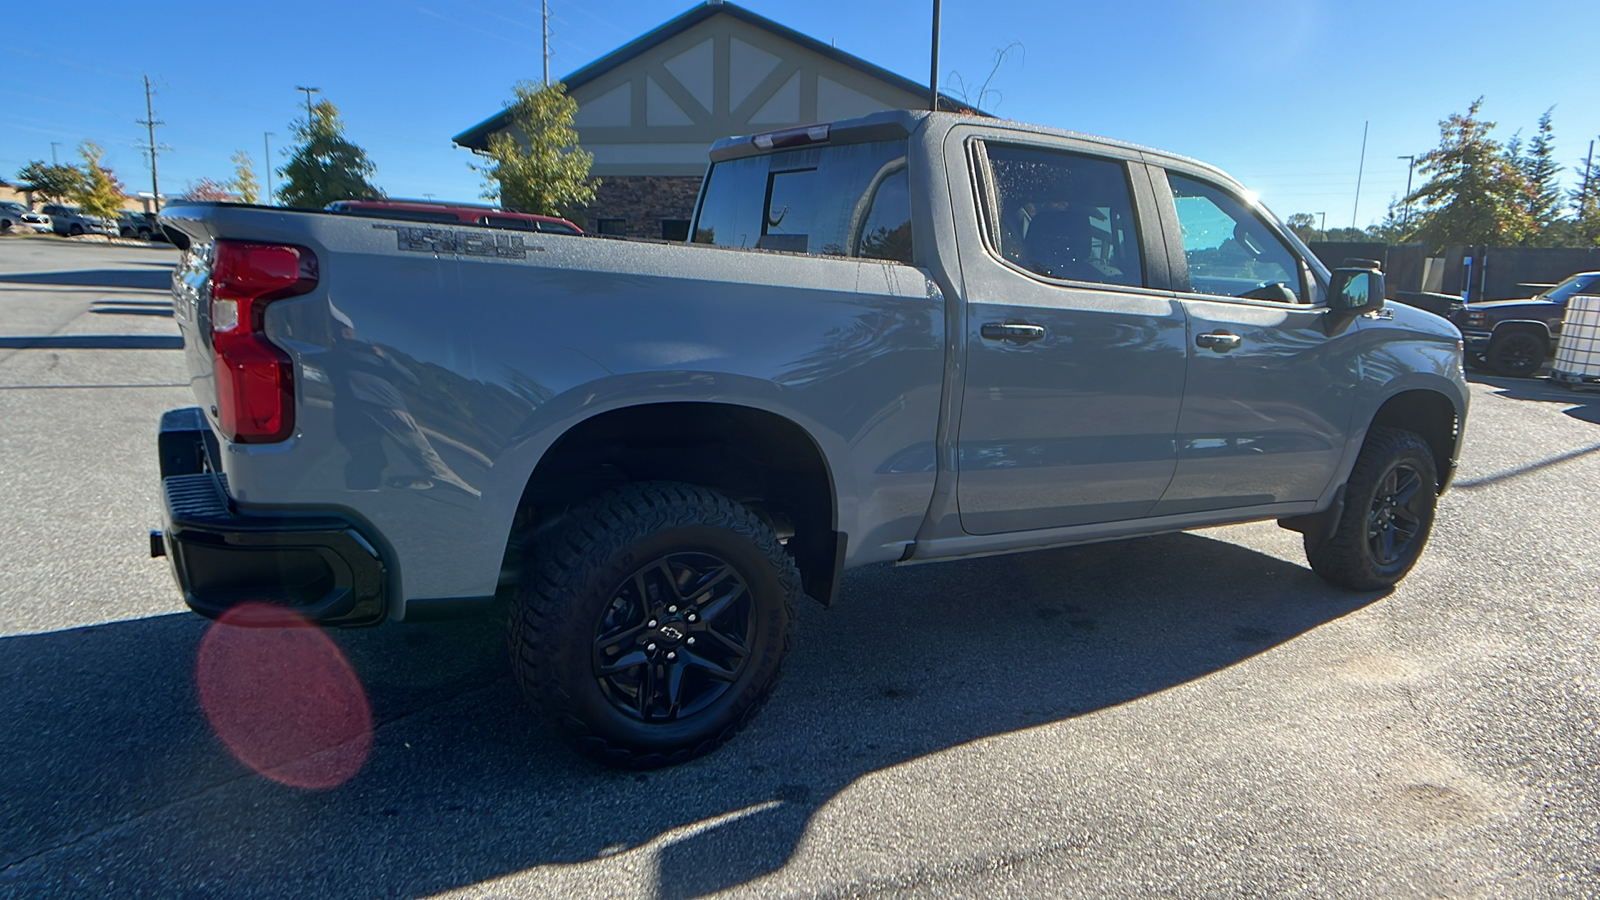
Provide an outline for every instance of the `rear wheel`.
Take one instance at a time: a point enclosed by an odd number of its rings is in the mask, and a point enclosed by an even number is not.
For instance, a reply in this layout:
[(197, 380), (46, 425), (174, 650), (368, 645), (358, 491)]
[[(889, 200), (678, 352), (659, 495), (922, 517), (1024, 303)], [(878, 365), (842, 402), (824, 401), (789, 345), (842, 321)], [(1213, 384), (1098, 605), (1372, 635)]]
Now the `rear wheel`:
[(715, 749), (742, 728), (770, 695), (779, 678), (787, 646), (792, 603), (802, 595), (798, 570), (770, 528), (747, 508), (715, 492), (690, 485), (658, 482), (624, 486), (573, 508), (559, 532), (532, 552), (512, 615), (510, 640), (514, 675), (528, 697), (587, 756), (618, 767), (650, 768), (682, 762)]
[(84, 234), (84, 230), (81, 225), (74, 223), (69, 227), (68, 235), (74, 237)]
[(1515, 331), (1497, 336), (1490, 343), (1486, 356), (1488, 364), (1497, 374), (1515, 377), (1525, 377), (1534, 374), (1543, 365), (1548, 354), (1548, 343), (1538, 335), (1525, 331)]
[(1375, 591), (1392, 587), (1410, 571), (1422, 552), (1431, 531), (1437, 498), (1437, 475), (1431, 449), (1417, 433), (1377, 425), (1371, 429), (1345, 489), (1345, 507), (1335, 532), (1325, 541), (1315, 542), (1307, 535), (1304, 548), (1312, 570), (1331, 584), (1359, 591)]

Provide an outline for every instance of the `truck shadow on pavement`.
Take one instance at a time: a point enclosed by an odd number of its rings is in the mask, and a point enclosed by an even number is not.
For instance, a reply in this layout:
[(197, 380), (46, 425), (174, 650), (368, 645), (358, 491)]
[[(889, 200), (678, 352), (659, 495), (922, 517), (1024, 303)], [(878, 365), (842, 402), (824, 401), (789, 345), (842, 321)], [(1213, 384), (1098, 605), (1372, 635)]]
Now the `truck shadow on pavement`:
[(663, 897), (686, 897), (742, 884), (785, 866), (819, 806), (866, 775), (976, 740), (1057, 723), (1139, 699), (1217, 672), (1371, 603), (1378, 595), (1337, 592), (1301, 566), (1202, 535), (1178, 534), (1093, 546), (904, 569), (872, 568), (848, 574), (836, 609), (800, 608), (788, 673), (770, 705), (731, 744), (690, 764), (643, 774), (602, 769), (571, 754), (529, 711), (507, 674), (503, 635), (497, 620), (392, 626), (333, 634), (367, 689), (375, 725), (370, 759), (353, 780), (328, 791), (304, 791), (268, 781), (234, 760), (211, 731), (196, 702), (196, 648), (210, 623), (187, 613), (0, 639), (5, 734), (0, 754), (0, 895), (107, 894), (427, 895), (545, 866), (586, 863), (645, 847), (657, 866), (654, 888)]
[(171, 263), (163, 263), (158, 271), (146, 271), (134, 269), (96, 269), (50, 272), (31, 272), (0, 274), (0, 284), (19, 284), (70, 287), (101, 288), (118, 288), (132, 290), (169, 291), (172, 284)]
[(1524, 379), (1474, 375), (1469, 380), (1495, 387), (1497, 395), (1515, 400), (1550, 403), (1573, 404), (1563, 412), (1574, 419), (1600, 425), (1600, 386), (1574, 390), (1542, 378), (1534, 379)]

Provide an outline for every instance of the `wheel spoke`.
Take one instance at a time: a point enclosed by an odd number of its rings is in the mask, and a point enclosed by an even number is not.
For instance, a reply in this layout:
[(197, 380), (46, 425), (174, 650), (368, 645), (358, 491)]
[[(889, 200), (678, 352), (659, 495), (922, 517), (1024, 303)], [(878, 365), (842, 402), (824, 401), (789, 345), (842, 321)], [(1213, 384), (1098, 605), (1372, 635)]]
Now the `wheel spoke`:
[(742, 636), (724, 632), (709, 626), (698, 632), (720, 644), (729, 652), (738, 656), (742, 656), (748, 653), (748, 646), (744, 643)]
[(608, 676), (624, 672), (642, 665), (648, 665), (649, 659), (643, 651), (636, 650), (625, 654), (613, 661), (600, 664), (598, 670), (600, 674)]
[(681, 651), (680, 658), (686, 666), (691, 666), (704, 670), (711, 677), (721, 681), (730, 682), (735, 680), (739, 671), (739, 667), (727, 668), (690, 651)]
[(607, 636), (603, 636), (595, 641), (595, 649), (602, 652), (610, 650), (621, 650), (633, 643), (649, 629), (643, 624), (638, 624)]
[(1386, 564), (1391, 562), (1395, 559), (1394, 544), (1394, 533), (1392, 529), (1386, 529), (1382, 531), (1381, 540), (1381, 546), (1380, 561)]
[(1413, 533), (1421, 523), (1421, 517), (1405, 507), (1397, 507), (1394, 511), (1394, 517), (1398, 524), (1403, 522), (1410, 526)]
[(691, 599), (691, 602), (702, 602), (700, 598), (709, 597), (712, 590), (736, 573), (730, 565), (722, 565), (709, 577), (704, 579), (694, 587), (693, 591), (689, 592), (691, 596), (684, 599)]
[(686, 666), (684, 662), (680, 660), (668, 666), (666, 693), (668, 717), (674, 717), (678, 714), (681, 704), (682, 683)]
[(1398, 482), (1397, 489), (1393, 495), (1395, 504), (1402, 507), (1408, 505), (1414, 498), (1422, 483), (1420, 476), (1414, 470), (1406, 469), (1405, 473), (1406, 477)]
[(644, 677), (640, 681), (638, 693), (636, 697), (637, 705), (637, 710), (640, 716), (647, 721), (651, 719), (659, 687), (657, 681), (656, 668), (655, 664), (646, 664)]
[(700, 612), (701, 618), (707, 622), (713, 621), (728, 609), (737, 599), (743, 595), (745, 588), (743, 584), (736, 584), (729, 592), (701, 607)]

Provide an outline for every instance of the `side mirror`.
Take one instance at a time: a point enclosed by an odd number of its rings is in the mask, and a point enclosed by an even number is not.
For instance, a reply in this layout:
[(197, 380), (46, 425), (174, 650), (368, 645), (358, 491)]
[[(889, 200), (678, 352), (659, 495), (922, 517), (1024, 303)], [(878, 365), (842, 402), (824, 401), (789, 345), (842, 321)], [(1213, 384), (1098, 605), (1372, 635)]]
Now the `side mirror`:
[(1373, 269), (1359, 268), (1341, 268), (1333, 271), (1329, 291), (1329, 307), (1336, 312), (1355, 313), (1381, 308), (1384, 303), (1384, 277), (1382, 273)]

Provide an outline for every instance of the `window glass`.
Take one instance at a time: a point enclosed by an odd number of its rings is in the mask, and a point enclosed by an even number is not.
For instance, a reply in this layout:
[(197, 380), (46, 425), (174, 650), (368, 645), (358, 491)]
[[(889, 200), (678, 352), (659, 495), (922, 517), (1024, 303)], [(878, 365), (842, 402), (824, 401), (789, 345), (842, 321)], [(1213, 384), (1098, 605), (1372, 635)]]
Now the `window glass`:
[(662, 218), (660, 222), (662, 239), (675, 242), (684, 242), (688, 241), (689, 220), (680, 218)]
[(517, 217), (505, 216), (486, 215), (479, 219), (481, 223), (489, 226), (522, 230), (535, 230), (534, 221)]
[(1301, 284), (1298, 258), (1244, 205), (1216, 187), (1171, 173), (1168, 177), (1177, 211), (1192, 291), (1206, 294), (1299, 302)]
[(1142, 262), (1126, 168), (1121, 162), (1043, 149), (993, 144), (986, 147), (994, 184), (992, 239), (1003, 257), (1022, 268), (1048, 277), (1127, 286), (1143, 285)]
[(602, 217), (597, 219), (596, 228), (597, 234), (615, 236), (626, 236), (627, 232), (626, 218), (620, 217)]
[(865, 256), (910, 261), (909, 195), (905, 187), (905, 141), (899, 140), (802, 148), (715, 163), (710, 172), (693, 238), (694, 242), (726, 247), (765, 249), (818, 255)]

